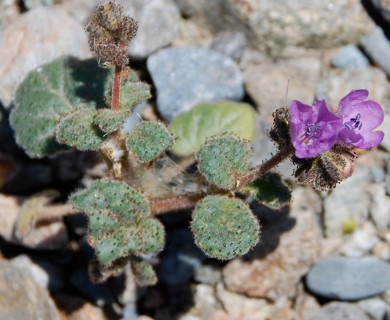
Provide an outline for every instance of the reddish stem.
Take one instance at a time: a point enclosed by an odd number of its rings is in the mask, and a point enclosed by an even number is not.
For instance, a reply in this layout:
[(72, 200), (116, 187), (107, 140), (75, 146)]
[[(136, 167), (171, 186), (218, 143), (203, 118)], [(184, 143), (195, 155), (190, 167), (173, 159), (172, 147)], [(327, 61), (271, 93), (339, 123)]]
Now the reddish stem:
[(237, 190), (255, 181), (256, 179), (264, 174), (276, 166), (283, 161), (292, 154), (294, 150), (292, 146), (288, 147), (285, 147), (287, 148), (281, 150), (275, 155), (270, 159), (265, 162), (254, 169), (246, 175), (242, 177), (238, 180), (237, 181), (235, 190)]
[[(182, 196), (178, 196), (170, 198), (160, 199), (151, 199), (151, 208), (152, 214), (156, 216), (164, 214), (175, 211), (182, 210), (190, 209), (194, 208), (197, 202), (202, 199), (207, 195), (205, 194), (196, 194), (198, 195)], [(279, 151), (279, 152), (270, 159), (265, 162), (254, 169), (245, 176), (237, 180), (236, 188), (230, 191), (237, 191), (244, 186), (249, 184), (256, 180), (256, 179), (270, 170), (276, 166), (292, 154), (294, 150), (292, 146)], [(209, 194), (222, 194), (227, 192), (223, 190), (217, 189), (212, 192), (209, 192)]]
[(114, 77), (113, 81), (112, 92), (111, 109), (114, 110), (119, 110), (120, 104), (120, 96), (121, 84), (122, 70), (122, 66), (116, 66), (115, 69)]
[(151, 199), (151, 210), (152, 214), (156, 216), (176, 211), (190, 209), (194, 208), (197, 202), (206, 195), (201, 195), (183, 196), (179, 196), (170, 198), (160, 199)]

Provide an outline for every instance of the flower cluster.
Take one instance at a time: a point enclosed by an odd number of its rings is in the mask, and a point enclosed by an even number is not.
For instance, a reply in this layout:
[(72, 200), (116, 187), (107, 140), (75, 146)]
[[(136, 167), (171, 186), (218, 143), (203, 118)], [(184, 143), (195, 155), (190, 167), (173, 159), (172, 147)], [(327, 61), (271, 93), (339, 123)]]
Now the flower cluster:
[(353, 91), (341, 99), (337, 112), (331, 112), (324, 100), (314, 102), (312, 106), (307, 105), (295, 100), (292, 101), (289, 108), (289, 114), (290, 122), (289, 129), (292, 142), (295, 149), (295, 156), (299, 158), (313, 158), (330, 149), (336, 144), (364, 149), (372, 148), (380, 144), (384, 136), (383, 131), (373, 131), (383, 122), (384, 116), (384, 112), (379, 104), (371, 100), (367, 100), (369, 91), (362, 89)]

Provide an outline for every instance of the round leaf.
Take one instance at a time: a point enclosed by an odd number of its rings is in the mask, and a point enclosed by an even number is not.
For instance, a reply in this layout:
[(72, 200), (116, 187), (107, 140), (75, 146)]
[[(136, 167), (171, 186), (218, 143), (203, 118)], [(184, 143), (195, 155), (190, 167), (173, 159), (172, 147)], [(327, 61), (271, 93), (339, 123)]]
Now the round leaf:
[(180, 156), (187, 156), (197, 151), (208, 137), (226, 132), (231, 132), (244, 139), (251, 141), (254, 136), (255, 112), (251, 106), (247, 104), (228, 101), (218, 101), (220, 102), (200, 104), (189, 111), (181, 114), (176, 117), (171, 124), (171, 129), (173, 133), (177, 138), (173, 152)]
[(192, 232), (194, 233), (196, 245), (208, 255), (221, 260), (228, 260), (246, 253), (258, 242), (260, 227), (255, 217), (248, 206), (242, 201), (238, 199), (225, 196), (206, 196), (196, 207), (193, 213), (193, 219), (191, 225)]

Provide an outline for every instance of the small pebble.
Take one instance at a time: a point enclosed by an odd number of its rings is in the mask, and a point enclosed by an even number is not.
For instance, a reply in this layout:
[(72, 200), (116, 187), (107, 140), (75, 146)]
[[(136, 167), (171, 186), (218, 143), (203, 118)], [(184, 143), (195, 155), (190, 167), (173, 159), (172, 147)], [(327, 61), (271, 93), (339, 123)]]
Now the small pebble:
[(342, 47), (336, 54), (331, 61), (332, 66), (339, 68), (348, 69), (362, 69), (366, 68), (369, 64), (369, 62), (367, 58), (356, 46), (352, 45), (347, 45), (349, 46)]
[(316, 312), (311, 313), (304, 317), (304, 320), (371, 320), (358, 305), (348, 303), (338, 302), (331, 302), (323, 307), (323, 308)]
[(347, 301), (357, 300), (370, 297), (382, 293), (390, 288), (390, 264), (374, 257), (353, 258), (337, 257), (321, 259), (309, 272), (306, 277), (306, 283), (309, 290), (315, 294), (322, 297)]
[(373, 299), (369, 299), (363, 300), (358, 303), (361, 308), (374, 320), (383, 320), (386, 314), (387, 309), (387, 305), (386, 302), (378, 298), (371, 298)]

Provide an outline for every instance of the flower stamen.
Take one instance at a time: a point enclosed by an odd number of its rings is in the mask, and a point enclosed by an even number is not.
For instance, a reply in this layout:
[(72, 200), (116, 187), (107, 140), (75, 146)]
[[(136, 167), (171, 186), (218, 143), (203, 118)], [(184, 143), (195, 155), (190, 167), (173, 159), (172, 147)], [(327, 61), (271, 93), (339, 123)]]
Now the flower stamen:
[(320, 125), (309, 122), (309, 123), (306, 124), (304, 132), (300, 137), (300, 143), (307, 146), (313, 143), (313, 139), (314, 140), (318, 139), (320, 133), (321, 127)]
[(349, 121), (344, 124), (346, 128), (348, 128), (350, 130), (356, 129), (361, 130), (362, 126), (362, 122), (359, 120), (361, 119), (361, 115), (360, 113), (356, 113), (358, 114), (354, 117), (356, 118), (350, 118), (350, 121)]

